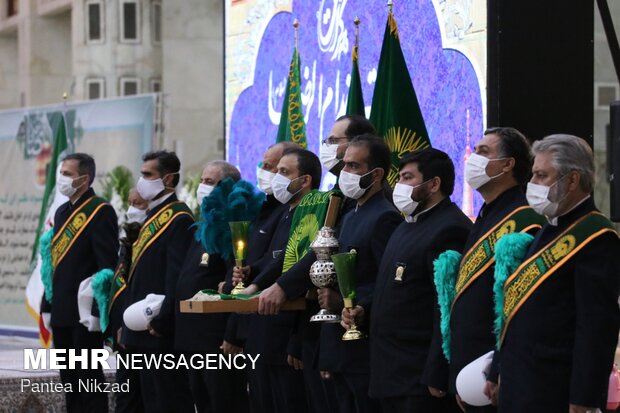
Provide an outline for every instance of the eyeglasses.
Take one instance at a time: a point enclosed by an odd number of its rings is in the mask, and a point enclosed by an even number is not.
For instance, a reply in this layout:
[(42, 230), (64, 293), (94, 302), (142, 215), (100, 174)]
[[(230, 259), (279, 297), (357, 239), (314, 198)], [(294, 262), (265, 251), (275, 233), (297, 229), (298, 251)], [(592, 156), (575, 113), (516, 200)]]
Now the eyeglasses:
[(340, 141), (344, 140), (348, 141), (348, 137), (339, 137), (331, 136), (327, 138), (326, 138), (323, 140), (322, 141), (323, 144), (339, 144), (340, 142)]

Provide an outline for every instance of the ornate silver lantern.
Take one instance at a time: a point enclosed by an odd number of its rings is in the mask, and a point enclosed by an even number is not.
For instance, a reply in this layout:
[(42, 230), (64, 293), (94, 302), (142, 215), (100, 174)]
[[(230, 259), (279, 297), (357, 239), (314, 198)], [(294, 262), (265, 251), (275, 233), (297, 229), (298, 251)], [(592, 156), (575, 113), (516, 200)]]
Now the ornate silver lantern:
[[(337, 253), (339, 249), (339, 244), (333, 228), (325, 226), (318, 231), (318, 233), (310, 248), (316, 253), (317, 259), (312, 265), (309, 272), (311, 281), (318, 288), (323, 288), (335, 286), (337, 282), (334, 264), (331, 260), (331, 255)], [(310, 322), (340, 322), (340, 316), (322, 308), (318, 313), (311, 317)]]

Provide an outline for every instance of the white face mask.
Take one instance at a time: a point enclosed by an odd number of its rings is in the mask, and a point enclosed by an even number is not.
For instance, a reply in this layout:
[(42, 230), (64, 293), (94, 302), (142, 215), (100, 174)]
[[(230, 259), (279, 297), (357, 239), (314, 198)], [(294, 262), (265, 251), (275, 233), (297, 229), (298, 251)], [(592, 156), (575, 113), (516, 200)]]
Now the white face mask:
[(214, 189), (215, 187), (211, 185), (204, 184), (200, 183), (198, 187), (196, 192), (196, 196), (197, 200), (199, 206), (201, 206), (204, 198), (209, 196)]
[[(76, 179), (63, 175), (58, 175), (56, 183), (58, 187), (60, 193), (70, 198), (76, 193), (79, 187), (73, 187), (73, 181), (82, 177), (74, 178)], [(81, 186), (84, 184), (80, 185)]]
[(538, 214), (546, 216), (549, 218), (556, 218), (560, 202), (567, 196), (565, 195), (560, 199), (552, 202), (550, 198), (550, 193), (553, 187), (556, 187), (555, 193), (553, 198), (557, 198), (557, 185), (563, 177), (561, 177), (556, 182), (549, 186), (541, 185), (529, 182), (527, 186), (526, 196), (528, 203)]
[(413, 186), (408, 185), (404, 184), (396, 183), (393, 193), (393, 201), (397, 208), (403, 213), (409, 216), (414, 212), (419, 205), (420, 201), (416, 201), (412, 199), (413, 191), (417, 188), (425, 184), (431, 180), (428, 180), (420, 184)]
[(127, 218), (127, 222), (136, 222), (141, 224), (145, 221), (146, 217), (146, 210), (139, 209), (134, 206), (129, 206), (129, 207), (126, 213)]
[(266, 170), (262, 168), (260, 168), (257, 173), (258, 188), (266, 194), (273, 194), (272, 181), (276, 174), (272, 172)]
[(504, 172), (501, 173), (492, 177), (488, 176), (486, 172), (486, 168), (489, 162), (492, 161), (502, 160), (506, 158), (490, 159), (480, 155), (473, 153), (465, 164), (465, 178), (468, 184), (474, 189), (478, 189), (489, 181), (502, 175)]
[(351, 173), (345, 171), (341, 171), (338, 182), (339, 187), (343, 194), (345, 196), (349, 198), (357, 200), (357, 199), (361, 198), (372, 185), (372, 183), (365, 188), (361, 188), (360, 183), (361, 178), (373, 172), (374, 169), (363, 175), (359, 175)]
[(160, 193), (165, 190), (165, 186), (162, 179), (158, 178), (153, 180), (148, 180), (143, 177), (140, 177), (137, 183), (136, 188), (141, 198), (147, 201), (151, 201)]
[(294, 193), (289, 192), (288, 189), (289, 185), (295, 180), (301, 178), (301, 177), (296, 178), (292, 180), (278, 173), (274, 177), (271, 183), (272, 184), (273, 192), (274, 197), (281, 203), (284, 204), (288, 203), (292, 198), (296, 194), (301, 191), (302, 187)]
[(330, 144), (322, 143), (320, 147), (319, 157), (322, 165), (329, 170), (340, 163), (340, 161), (337, 157), (337, 152), (339, 145), (337, 144)]

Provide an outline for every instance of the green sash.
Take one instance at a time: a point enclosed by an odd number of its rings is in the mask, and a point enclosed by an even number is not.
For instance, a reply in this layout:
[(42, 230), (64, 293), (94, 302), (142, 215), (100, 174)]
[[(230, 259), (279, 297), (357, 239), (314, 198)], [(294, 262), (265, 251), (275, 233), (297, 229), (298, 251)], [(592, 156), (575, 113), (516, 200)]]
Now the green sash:
[(331, 196), (335, 193), (333, 191), (321, 192), (316, 189), (305, 195), (297, 207), (294, 214), (288, 241), (285, 252), (282, 273), (286, 272), (294, 265), (308, 252), (313, 241), (318, 231), (323, 224), (325, 220)]
[(126, 274), (127, 268), (125, 259), (121, 259), (114, 273), (111, 284), (109, 293), (108, 314), (111, 309), (114, 302), (126, 287)]
[(74, 211), (52, 240), (51, 248), (52, 260), (52, 268), (55, 269), (64, 258), (71, 247), (94, 217), (99, 210), (107, 204), (105, 200), (96, 196), (92, 196), (82, 204), (79, 208)]
[(462, 259), (455, 287), (455, 296), (451, 306), (453, 306), (463, 292), (481, 275), (494, 263), (495, 247), (496, 242), (504, 235), (516, 232), (526, 232), (534, 228), (541, 228), (544, 222), (544, 218), (536, 213), (533, 209), (528, 206), (521, 206), (509, 214), (502, 220), (492, 228), (472, 246)]
[(543, 248), (520, 265), (513, 274), (509, 276), (504, 285), (504, 301), (503, 316), (505, 321), (502, 328), (500, 344), (503, 340), (507, 327), (513, 317), (523, 304), (540, 285), (568, 260), (595, 238), (607, 232), (612, 232), (618, 235), (609, 219), (599, 212), (593, 211), (578, 220)]
[(193, 218), (192, 212), (184, 202), (176, 201), (166, 206), (156, 213), (156, 214), (143, 224), (137, 239), (132, 246), (132, 256), (131, 265), (125, 280), (129, 282), (135, 270), (137, 264), (144, 253), (160, 235), (162, 235), (174, 219), (182, 215), (188, 215)]

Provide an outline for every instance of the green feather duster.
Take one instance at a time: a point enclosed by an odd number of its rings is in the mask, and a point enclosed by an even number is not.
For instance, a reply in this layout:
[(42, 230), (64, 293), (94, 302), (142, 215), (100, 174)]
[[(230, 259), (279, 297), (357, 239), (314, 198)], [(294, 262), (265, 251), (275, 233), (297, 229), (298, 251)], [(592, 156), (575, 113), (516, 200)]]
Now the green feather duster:
[(45, 296), (46, 300), (51, 303), (53, 294), (52, 291), (52, 283), (53, 271), (51, 247), (51, 243), (54, 236), (54, 229), (52, 228), (40, 236), (39, 245), (39, 249), (42, 260), (41, 271), (40, 271), (42, 283), (43, 283)]
[(441, 254), (433, 261), (434, 269), (434, 280), (438, 297), (438, 302), (440, 313), (440, 329), (442, 337), (442, 350), (447, 360), (450, 361), (450, 316), (451, 308), (455, 295), (455, 285), (462, 254), (453, 250), (447, 250)]
[(494, 275), (495, 279), (493, 288), (495, 307), (495, 314), (494, 331), (497, 341), (497, 348), (499, 349), (501, 334), (505, 321), (504, 310), (504, 285), (508, 277), (515, 272), (524, 259), (529, 247), (533, 241), (534, 237), (527, 233), (513, 233), (502, 236), (497, 242), (495, 248), (495, 270)]
[(109, 313), (108, 315), (109, 297), (114, 272), (110, 269), (103, 269), (93, 275), (91, 286), (93, 290), (95, 300), (97, 304), (99, 311), (101, 331), (105, 331), (109, 324)]
[(206, 252), (210, 254), (220, 254), (226, 261), (232, 257), (232, 243), (229, 222), (236, 221), (254, 221), (258, 215), (262, 206), (265, 195), (248, 182), (243, 180), (236, 182), (231, 178), (226, 178), (218, 183), (209, 196), (203, 199), (201, 207), (201, 219), (194, 225), (197, 229), (195, 233), (195, 239), (201, 243)]

